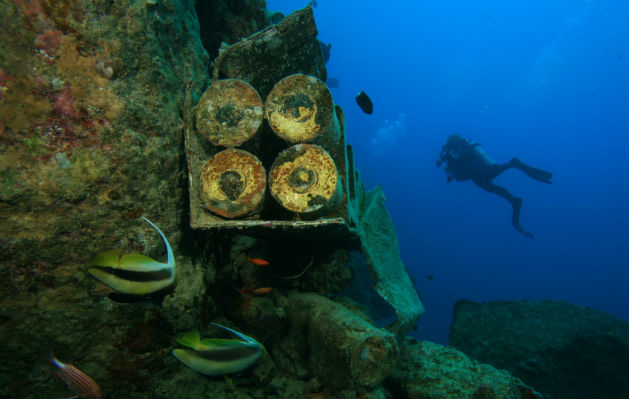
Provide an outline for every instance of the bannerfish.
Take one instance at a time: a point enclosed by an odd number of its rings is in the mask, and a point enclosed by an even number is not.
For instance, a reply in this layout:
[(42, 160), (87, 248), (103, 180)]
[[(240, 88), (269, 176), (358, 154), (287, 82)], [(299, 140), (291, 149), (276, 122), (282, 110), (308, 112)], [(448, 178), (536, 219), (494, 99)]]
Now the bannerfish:
[(76, 393), (77, 397), (83, 397), (93, 399), (100, 399), (102, 396), (101, 390), (97, 383), (89, 376), (71, 364), (66, 364), (61, 362), (52, 354), (50, 360), (57, 368), (57, 375)]
[(372, 114), (373, 112), (373, 104), (371, 100), (368, 96), (364, 91), (360, 91), (356, 96), (355, 98), (357, 103), (361, 109), (361, 110), (367, 114)]
[(263, 345), (254, 339), (227, 327), (215, 323), (211, 324), (229, 331), (243, 340), (229, 339), (207, 338), (201, 340), (198, 329), (194, 329), (175, 341), (192, 349), (174, 349), (172, 353), (174, 357), (186, 366), (199, 373), (208, 376), (217, 376), (235, 374), (248, 369), (256, 367), (259, 363), (265, 350)]
[(129, 296), (133, 297), (158, 296), (172, 288), (175, 281), (175, 259), (169, 242), (159, 228), (146, 218), (141, 217), (148, 223), (160, 234), (166, 246), (167, 252), (167, 263), (162, 263), (141, 254), (128, 254), (120, 257), (121, 251), (116, 249), (103, 252), (97, 255), (92, 262), (92, 267), (87, 270), (93, 277), (112, 288), (119, 293), (116, 297)]

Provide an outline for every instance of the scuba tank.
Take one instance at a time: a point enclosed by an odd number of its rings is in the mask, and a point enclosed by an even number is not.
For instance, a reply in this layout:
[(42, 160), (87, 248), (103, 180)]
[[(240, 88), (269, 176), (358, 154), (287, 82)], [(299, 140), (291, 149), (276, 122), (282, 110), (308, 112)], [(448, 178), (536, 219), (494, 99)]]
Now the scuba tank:
[(472, 158), (474, 159), (474, 163), (477, 164), (494, 164), (496, 163), (482, 148), (479, 143), (474, 143), (471, 149), (475, 154)]

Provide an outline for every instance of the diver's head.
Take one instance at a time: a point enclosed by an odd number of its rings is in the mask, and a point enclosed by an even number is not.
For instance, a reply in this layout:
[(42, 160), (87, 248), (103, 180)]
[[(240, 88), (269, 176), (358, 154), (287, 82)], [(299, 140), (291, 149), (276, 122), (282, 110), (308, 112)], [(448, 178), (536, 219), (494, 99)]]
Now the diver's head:
[(469, 144), (468, 140), (461, 137), (460, 135), (456, 134), (451, 134), (447, 139), (447, 141), (446, 146), (450, 149), (456, 149), (460, 151), (461, 150), (469, 146)]
[(464, 141), (466, 141), (460, 135), (456, 134), (452, 134), (447, 138), (447, 142), (452, 144), (457, 143)]

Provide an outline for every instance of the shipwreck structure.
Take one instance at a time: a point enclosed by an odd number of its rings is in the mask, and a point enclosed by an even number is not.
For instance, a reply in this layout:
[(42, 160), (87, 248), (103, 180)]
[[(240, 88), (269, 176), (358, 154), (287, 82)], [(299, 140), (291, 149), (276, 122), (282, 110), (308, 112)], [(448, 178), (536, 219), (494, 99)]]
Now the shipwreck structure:
[(311, 6), (287, 16), (278, 24), (269, 27), (224, 49), (215, 62), (210, 85), (190, 113), (185, 134), (190, 193), (190, 225), (196, 229), (240, 230), (244, 233), (268, 238), (295, 236), (333, 239), (342, 247), (361, 250), (365, 256), (374, 289), (395, 311), (397, 320), (386, 327), (401, 338), (407, 334), (424, 311), (423, 307), (400, 259), (396, 233), (384, 203), (384, 197), (379, 187), (366, 193), (355, 164), (351, 145), (346, 142), (343, 110), (334, 100), (325, 83), (326, 73)]

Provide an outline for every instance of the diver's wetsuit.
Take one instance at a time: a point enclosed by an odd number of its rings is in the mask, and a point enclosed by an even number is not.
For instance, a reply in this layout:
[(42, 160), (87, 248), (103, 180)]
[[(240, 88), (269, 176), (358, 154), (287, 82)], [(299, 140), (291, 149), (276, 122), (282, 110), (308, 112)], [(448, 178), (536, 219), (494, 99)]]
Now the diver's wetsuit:
[(479, 187), (491, 193), (497, 194), (510, 202), (513, 208), (512, 223), (518, 232), (528, 237), (533, 235), (522, 228), (519, 221), (522, 199), (514, 196), (505, 188), (494, 184), (492, 180), (506, 170), (510, 168), (519, 169), (534, 179), (551, 184), (552, 173), (525, 165), (519, 159), (515, 158), (504, 164), (498, 164), (485, 153), (479, 143), (475, 143), (468, 139), (464, 139), (455, 134), (448, 138), (437, 161), (437, 168), (445, 161), (448, 184), (454, 179), (458, 181), (471, 180)]

